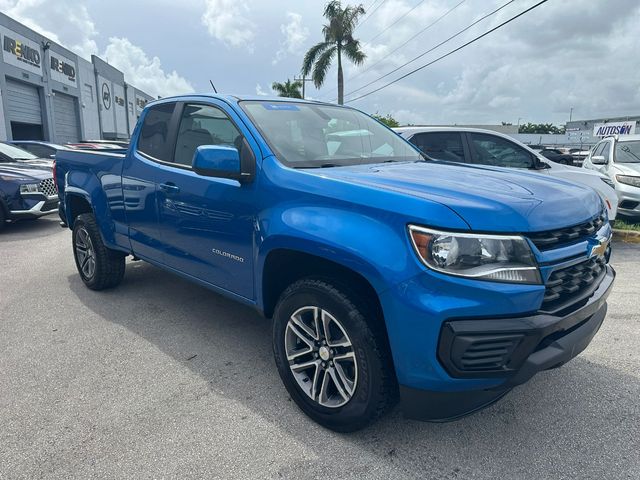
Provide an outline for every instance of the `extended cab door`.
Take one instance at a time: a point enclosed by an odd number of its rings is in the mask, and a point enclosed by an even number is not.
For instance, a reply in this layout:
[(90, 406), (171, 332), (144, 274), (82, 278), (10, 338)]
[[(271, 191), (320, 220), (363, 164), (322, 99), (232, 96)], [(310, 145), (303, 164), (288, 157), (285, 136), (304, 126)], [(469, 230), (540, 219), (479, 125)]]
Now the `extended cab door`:
[(178, 103), (177, 110), (176, 140), (170, 161), (161, 163), (157, 168), (159, 221), (164, 257), (163, 262), (170, 267), (228, 291), (249, 299), (254, 299), (253, 262), (253, 246), (254, 220), (257, 209), (255, 203), (255, 182), (242, 184), (235, 180), (197, 175), (191, 167), (196, 147), (203, 145), (223, 145), (237, 148), (242, 155), (249, 155), (254, 163), (256, 158), (254, 152), (260, 152), (257, 145), (238, 116), (225, 103), (212, 100), (205, 103)]
[[(163, 259), (158, 222), (157, 193), (157, 179), (159, 162), (172, 160), (176, 129), (172, 125), (178, 122), (175, 114), (176, 102), (170, 102), (149, 107), (145, 112), (137, 139), (123, 165), (122, 190), (122, 199), (129, 228), (129, 236), (133, 252), (142, 258), (161, 263)], [(120, 192), (105, 190), (108, 197)]]

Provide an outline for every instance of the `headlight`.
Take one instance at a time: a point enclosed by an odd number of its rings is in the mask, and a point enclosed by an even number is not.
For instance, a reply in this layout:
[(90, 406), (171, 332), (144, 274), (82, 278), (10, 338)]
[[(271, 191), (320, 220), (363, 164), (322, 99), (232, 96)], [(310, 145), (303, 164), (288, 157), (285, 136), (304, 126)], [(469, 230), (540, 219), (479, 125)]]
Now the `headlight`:
[(436, 271), (452, 275), (482, 280), (513, 283), (541, 284), (541, 280), (535, 259), (526, 240), (522, 236), (488, 235), (468, 233), (443, 232), (413, 225), (409, 225), (409, 232), (415, 251), (426, 266)]
[(609, 178), (607, 177), (600, 177), (601, 180), (606, 184), (612, 188), (615, 189), (615, 185), (613, 181)]
[(629, 185), (637, 187), (640, 187), (640, 178), (639, 176), (617, 175), (616, 174), (616, 178), (618, 182)]
[(20, 186), (20, 193), (38, 193), (38, 184), (23, 184), (21, 185)]

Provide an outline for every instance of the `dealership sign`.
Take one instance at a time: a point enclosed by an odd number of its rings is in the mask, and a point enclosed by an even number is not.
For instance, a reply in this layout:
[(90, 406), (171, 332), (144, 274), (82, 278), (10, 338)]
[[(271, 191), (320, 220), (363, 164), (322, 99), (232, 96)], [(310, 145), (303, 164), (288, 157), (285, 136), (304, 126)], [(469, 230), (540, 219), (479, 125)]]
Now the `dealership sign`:
[(595, 124), (593, 132), (593, 136), (599, 137), (603, 137), (611, 135), (626, 135), (635, 134), (636, 125), (636, 121), (627, 121), (623, 122), (615, 122)]
[(38, 75), (42, 75), (42, 67), (41, 62), (42, 58), (40, 46), (37, 42), (31, 41), (24, 37), (6, 28), (0, 26), (0, 32), (2, 39), (2, 56), (4, 62), (11, 65)]
[(50, 60), (51, 78), (56, 81), (76, 88), (76, 71), (75, 62), (55, 52), (50, 52)]

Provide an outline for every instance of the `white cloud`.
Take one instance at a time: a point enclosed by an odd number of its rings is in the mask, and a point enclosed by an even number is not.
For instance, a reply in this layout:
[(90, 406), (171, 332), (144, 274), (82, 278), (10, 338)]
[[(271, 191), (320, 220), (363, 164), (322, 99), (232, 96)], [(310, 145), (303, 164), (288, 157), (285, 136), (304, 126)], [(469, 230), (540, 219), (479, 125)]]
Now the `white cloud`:
[(309, 36), (309, 29), (302, 24), (302, 15), (292, 12), (287, 12), (288, 23), (280, 25), (280, 30), (284, 37), (284, 39), (281, 43), (280, 49), (276, 53), (276, 55), (272, 62), (274, 65), (284, 58), (289, 54), (295, 55), (301, 53), (305, 42)]
[(255, 91), (256, 89), (256, 94), (260, 96), (268, 96), (269, 94), (263, 90), (262, 86), (258, 83), (256, 86)]
[(206, 6), (205, 11), (201, 18), (202, 22), (207, 28), (209, 34), (226, 45), (234, 47), (246, 47), (249, 51), (253, 52), (253, 45), (255, 24), (247, 18), (249, 11), (248, 5), (242, 0), (206, 0)]
[(5, 0), (0, 2), (0, 9), (4, 13), (29, 27), (55, 42), (65, 46), (75, 53), (85, 58), (89, 58), (91, 54), (97, 54), (98, 48), (95, 39), (98, 33), (95, 25), (90, 16), (86, 6), (72, 0), (57, 0), (53, 2), (46, 0)]
[(188, 81), (174, 70), (168, 73), (163, 70), (160, 59), (156, 56), (151, 58), (139, 47), (133, 44), (126, 38), (111, 37), (103, 55), (103, 57), (108, 59), (109, 63), (123, 72), (127, 82), (153, 96), (167, 96), (192, 92), (194, 88)]

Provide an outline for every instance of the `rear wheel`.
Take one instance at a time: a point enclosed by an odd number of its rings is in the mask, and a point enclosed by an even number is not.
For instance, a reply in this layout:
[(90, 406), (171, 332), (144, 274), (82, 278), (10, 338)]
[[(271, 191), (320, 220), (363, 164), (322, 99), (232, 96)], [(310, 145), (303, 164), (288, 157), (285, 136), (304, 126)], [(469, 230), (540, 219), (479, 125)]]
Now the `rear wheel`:
[(4, 228), (6, 223), (6, 216), (3, 205), (0, 202), (0, 230), (1, 232)]
[(86, 286), (93, 290), (101, 290), (117, 286), (122, 280), (125, 270), (125, 254), (107, 248), (103, 242), (93, 214), (81, 214), (75, 219), (72, 237), (75, 262), (79, 273)]
[(279, 373), (291, 397), (306, 414), (325, 427), (338, 431), (353, 431), (364, 427), (379, 417), (392, 405), (395, 398), (395, 379), (386, 341), (380, 332), (374, 333), (377, 319), (358, 297), (323, 280), (303, 279), (293, 284), (282, 294), (274, 314), (273, 347)]

